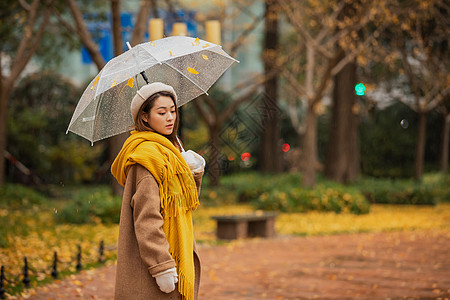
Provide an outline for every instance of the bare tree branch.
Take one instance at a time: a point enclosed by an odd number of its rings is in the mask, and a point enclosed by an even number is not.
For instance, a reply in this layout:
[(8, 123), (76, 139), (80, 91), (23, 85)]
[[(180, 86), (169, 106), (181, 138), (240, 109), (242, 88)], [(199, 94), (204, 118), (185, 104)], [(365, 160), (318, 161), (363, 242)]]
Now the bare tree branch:
[[(338, 6), (335, 11), (331, 14), (329, 18), (334, 22), (336, 21), (338, 16), (346, 5), (346, 1), (342, 1), (338, 3)], [(319, 43), (329, 34), (333, 28), (329, 26), (324, 26), (317, 36), (316, 38)]]
[(260, 84), (256, 84), (254, 85), (248, 90), (247, 90), (245, 94), (233, 100), (233, 102), (229, 105), (228, 106), (225, 111), (221, 114), (220, 115), (217, 123), (221, 125), (236, 111), (240, 104), (250, 99), (251, 98), (250, 96), (254, 93), (260, 88)]
[(207, 95), (201, 95), (198, 100), (193, 101), (194, 105), (202, 118), (210, 129), (213, 125), (214, 127), (214, 119), (212, 115), (213, 114), (208, 113), (200, 104), (200, 102), (204, 100), (204, 97)]
[(32, 8), (30, 4), (29, 4), (24, 0), (19, 0), (19, 2), (23, 9), (27, 10), (25, 11), (30, 11)]
[(151, 1), (149, 0), (141, 0), (140, 7), (138, 12), (134, 29), (132, 35), (131, 39), (131, 43), (133, 46), (143, 42), (144, 36), (147, 26), (146, 20), (149, 18), (151, 5)]
[[(303, 135), (306, 129), (306, 124), (301, 122), (300, 121), (297, 112), (297, 102), (295, 97), (289, 97), (288, 102), (289, 109), (288, 110), (288, 115), (294, 128), (294, 129), (298, 135)], [(291, 89), (295, 89), (294, 88), (291, 84)]]
[(51, 12), (55, 15), (57, 19), (59, 24), (60, 24), (64, 27), (69, 31), (74, 34), (76, 34), (78, 33), (76, 28), (74, 27), (68, 22), (64, 19), (60, 13), (56, 8), (52, 7)]
[(426, 111), (429, 112), (436, 108), (449, 93), (450, 91), (450, 86), (447, 86), (446, 88), (435, 97), (434, 97), (432, 101), (428, 102), (426, 105)]
[(37, 11), (39, 8), (39, 1), (34, 1), (30, 13), (30, 21), (27, 25), (24, 35), (19, 46), (19, 50), (12, 64), (11, 71), (8, 81), (12, 83), (16, 80), (38, 48), (40, 41), (47, 25), (50, 17), (50, 11), (49, 7), (53, 4), (51, 2), (46, 6), (44, 15), (42, 20), (36, 32), (33, 33), (33, 29), (35, 25), (37, 15)]
[(314, 97), (310, 103), (310, 105), (314, 106), (320, 101), (321, 101), (322, 97), (331, 78), (331, 73), (333, 68), (336, 66), (339, 55), (340, 54), (336, 54), (333, 58), (328, 60), (327, 68), (326, 69), (321, 78), (320, 83), (316, 90), (316, 93)]
[(295, 76), (288, 70), (286, 69), (282, 71), (282, 75), (286, 78), (291, 87), (292, 87), (301, 95), (307, 96), (306, 88), (302, 85), (300, 83)]
[[(29, 42), (33, 35), (33, 28), (34, 28), (37, 16), (37, 12), (39, 7), (40, 1), (38, 0), (34, 0), (31, 6), (29, 11), (27, 24), (25, 28), (24, 33), (21, 40), (17, 50), (15, 62), (19, 62), (23, 58), (27, 48), (29, 44)], [(12, 65), (15, 66), (14, 62)]]
[(331, 73), (332, 77), (333, 76), (340, 72), (348, 63), (352, 61), (366, 48), (371, 44), (380, 31), (384, 30), (385, 26), (384, 26), (377, 28), (373, 34), (369, 37), (362, 43), (359, 43), (357, 48), (355, 49), (350, 53), (345, 55), (345, 57), (340, 61), (337, 64), (333, 69)]
[(300, 24), (298, 20), (298, 16), (293, 15), (295, 10), (297, 12), (302, 10), (297, 9), (293, 9), (289, 7), (287, 0), (279, 0), (280, 2), (280, 6), (284, 11), (289, 21), (296, 29), (305, 41), (305, 42), (310, 44), (312, 46), (321, 54), (325, 57), (327, 58), (331, 58), (331, 54), (325, 48), (320, 45), (320, 43), (309, 34), (302, 24)]
[(101, 55), (96, 44), (93, 40), (89, 32), (83, 19), (82, 13), (75, 0), (67, 0), (70, 10), (75, 21), (78, 36), (79, 36), (83, 44), (86, 48), (95, 64), (99, 70), (103, 68), (105, 64), (105, 61)]
[(256, 18), (254, 18), (253, 22), (247, 27), (233, 43), (230, 48), (230, 55), (234, 57), (239, 47), (243, 45), (243, 42), (250, 34), (260, 23), (264, 18), (264, 16), (263, 15)]

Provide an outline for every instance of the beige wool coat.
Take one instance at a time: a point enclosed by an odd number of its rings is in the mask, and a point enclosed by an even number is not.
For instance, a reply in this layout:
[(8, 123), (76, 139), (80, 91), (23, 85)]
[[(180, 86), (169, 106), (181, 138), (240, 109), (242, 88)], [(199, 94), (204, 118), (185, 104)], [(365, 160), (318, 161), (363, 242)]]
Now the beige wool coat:
[[(169, 245), (162, 227), (164, 222), (161, 213), (159, 189), (157, 182), (149, 171), (138, 163), (130, 167), (126, 182), (124, 191), (120, 218), (115, 290), (115, 300), (150, 300), (181, 299), (177, 285), (173, 292), (168, 294), (160, 291), (153, 275), (176, 266), (175, 262), (169, 252)], [(198, 299), (200, 276), (200, 262), (195, 243), (194, 237), (192, 237), (194, 245), (195, 287), (195, 299)], [(201, 183), (202, 173), (194, 177), (199, 193)]]

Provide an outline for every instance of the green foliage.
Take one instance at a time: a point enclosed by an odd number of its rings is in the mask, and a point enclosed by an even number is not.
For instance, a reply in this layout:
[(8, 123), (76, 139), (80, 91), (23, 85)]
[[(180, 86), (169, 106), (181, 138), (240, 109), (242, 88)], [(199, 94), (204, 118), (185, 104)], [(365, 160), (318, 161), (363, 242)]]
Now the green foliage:
[[(0, 187), (0, 248), (4, 248), (9, 246), (8, 235), (16, 234), (18, 235), (25, 236), (30, 230), (29, 226), (30, 216), (24, 216), (25, 211), (30, 211), (34, 212), (38, 207), (43, 205), (47, 202), (47, 198), (40, 193), (28, 187), (17, 184), (9, 184), (7, 183)], [(39, 218), (33, 212), (30, 218)]]
[(28, 187), (22, 185), (14, 184), (6, 184), (0, 187), (0, 207), (5, 208), (13, 209), (17, 209), (25, 207), (31, 207), (32, 205), (44, 203), (46, 199), (43, 195), (36, 191)]
[(105, 148), (100, 142), (93, 147), (86, 141), (72, 134), (66, 135), (65, 133), (72, 114), (81, 92), (67, 81), (52, 73), (40, 73), (31, 75), (21, 80), (20, 84), (14, 91), (8, 117), (8, 151), (26, 166), (45, 183), (57, 183), (71, 181), (75, 183), (92, 180), (101, 163), (99, 159)]
[(426, 174), (421, 182), (416, 182), (412, 180), (408, 180), (376, 179), (372, 178), (368, 179), (364, 179), (357, 183), (357, 186), (371, 203), (394, 204), (406, 204), (429, 205), (434, 205), (439, 202), (448, 202), (450, 198), (450, 175), (436, 174)]
[(329, 182), (317, 186), (313, 189), (304, 189), (300, 187), (301, 178), (301, 174), (282, 174), (272, 175), (253, 173), (244, 173), (230, 176), (227, 176), (223, 178), (221, 187), (212, 189), (208, 187), (202, 189), (201, 198), (201, 202), (205, 201), (207, 205), (214, 205), (225, 199), (227, 204), (239, 202), (249, 202), (257, 209), (282, 211), (283, 212), (304, 212), (312, 210), (324, 211), (345, 212), (356, 214), (368, 213), (370, 208), (369, 204), (364, 197), (358, 190)]
[(261, 194), (258, 198), (253, 201), (254, 206), (259, 209), (274, 210), (285, 212), (305, 212), (313, 210), (318, 211), (331, 211), (337, 213), (345, 212), (343, 213), (363, 214), (368, 213), (370, 209), (370, 205), (361, 193), (355, 190), (345, 187), (327, 187), (324, 185), (319, 185), (312, 189), (295, 188), (288, 190), (273, 190), (269, 192)]
[(100, 186), (102, 187), (89, 188), (85, 188), (75, 191), (70, 202), (61, 209), (55, 216), (58, 222), (63, 223), (83, 224), (88, 223), (103, 223), (107, 224), (114, 223), (119, 223), (121, 204), (121, 198), (117, 196), (113, 196), (108, 186)]
[(430, 173), (423, 176), (422, 181), (422, 185), (427, 186), (431, 191), (432, 197), (434, 197), (434, 202), (439, 203), (450, 202), (450, 174), (436, 173)]
[[(361, 161), (362, 171), (364, 175), (374, 177), (407, 178), (412, 176), (415, 157), (416, 140), (417, 130), (417, 115), (406, 106), (402, 104), (395, 104), (385, 109), (373, 112), (361, 125), (360, 131), (361, 147)], [(428, 167), (436, 165), (439, 157), (440, 129), (439, 117), (435, 114), (429, 114), (427, 121), (427, 134), (425, 163)]]

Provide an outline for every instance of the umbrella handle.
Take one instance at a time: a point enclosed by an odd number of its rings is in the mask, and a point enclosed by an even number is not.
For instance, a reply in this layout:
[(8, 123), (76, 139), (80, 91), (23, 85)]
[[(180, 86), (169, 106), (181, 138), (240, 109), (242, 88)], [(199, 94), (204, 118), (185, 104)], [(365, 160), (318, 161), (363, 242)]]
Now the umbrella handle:
[(145, 73), (145, 71), (143, 71), (140, 73), (147, 84), (149, 84), (149, 81)]
[[(140, 73), (145, 81), (147, 85), (148, 83), (149, 85), (149, 81), (145, 73), (145, 71), (144, 71), (140, 72)], [(132, 48), (131, 44), (127, 41), (126, 44), (127, 45), (129, 50), (133, 49)]]

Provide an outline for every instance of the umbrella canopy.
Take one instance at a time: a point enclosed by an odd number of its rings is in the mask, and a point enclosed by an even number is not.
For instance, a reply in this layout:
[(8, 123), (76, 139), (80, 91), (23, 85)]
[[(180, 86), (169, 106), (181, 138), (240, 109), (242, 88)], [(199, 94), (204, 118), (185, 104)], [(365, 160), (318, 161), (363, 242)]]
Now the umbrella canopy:
[(130, 110), (131, 101), (139, 88), (146, 84), (139, 74), (144, 71), (150, 83), (158, 81), (172, 86), (178, 95), (177, 106), (180, 106), (205, 93), (217, 80), (236, 60), (230, 56), (220, 46), (196, 38), (181, 36), (174, 36), (137, 45), (124, 53), (110, 60), (94, 79), (90, 83), (81, 97), (70, 122), (67, 132), (71, 131), (93, 142), (128, 131), (132, 128), (133, 122)]

